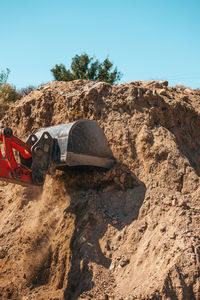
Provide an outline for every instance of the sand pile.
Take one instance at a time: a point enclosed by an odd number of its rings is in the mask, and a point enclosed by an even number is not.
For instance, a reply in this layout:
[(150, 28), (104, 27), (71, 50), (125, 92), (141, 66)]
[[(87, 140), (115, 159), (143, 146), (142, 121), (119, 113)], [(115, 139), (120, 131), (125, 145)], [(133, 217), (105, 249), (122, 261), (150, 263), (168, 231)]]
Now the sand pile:
[(200, 240), (199, 236), (200, 214), (200, 190), (199, 186), (200, 164), (200, 93), (189, 89), (168, 87), (168, 82), (131, 82), (113, 86), (106, 83), (100, 83), (78, 80), (71, 82), (52, 82), (37, 89), (11, 107), (1, 123), (13, 128), (14, 134), (24, 140), (30, 134), (41, 128), (68, 122), (83, 118), (94, 120), (103, 128), (117, 162), (112, 170), (89, 169), (70, 170), (66, 173), (59, 171), (53, 176), (47, 176), (44, 188), (29, 188), (1, 183), (0, 190), (0, 299), (58, 299), (184, 299), (200, 299)]

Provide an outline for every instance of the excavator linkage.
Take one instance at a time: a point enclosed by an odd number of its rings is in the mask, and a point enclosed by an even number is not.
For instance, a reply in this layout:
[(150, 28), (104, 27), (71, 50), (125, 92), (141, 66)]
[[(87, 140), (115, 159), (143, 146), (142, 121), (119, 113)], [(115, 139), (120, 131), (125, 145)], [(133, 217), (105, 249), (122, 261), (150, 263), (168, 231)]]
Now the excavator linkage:
[[(0, 128), (0, 142), (2, 142), (4, 146), (4, 156), (0, 148), (0, 180), (11, 182), (23, 185), (43, 185), (45, 180), (46, 174), (52, 174), (57, 169), (61, 169), (65, 170), (69, 167), (78, 166), (94, 166), (108, 169), (111, 168), (115, 161), (104, 133), (97, 123), (93, 121), (84, 119), (69, 123), (50, 127), (40, 130), (35, 134), (31, 134), (25, 143), (13, 135), (11, 128)], [(19, 154), (19, 160), (18, 162), (15, 155), (16, 150)]]
[(31, 172), (28, 168), (24, 167), (18, 162), (16, 160), (14, 152), (15, 150), (19, 152), (24, 159), (26, 160), (31, 158), (31, 147), (17, 138), (17, 137), (13, 136), (12, 131), (10, 128), (5, 128), (1, 127), (0, 132), (0, 142), (2, 142), (4, 146), (4, 156), (0, 147), (0, 180), (3, 180), (9, 182), (18, 183), (22, 185), (32, 184), (32, 179)]

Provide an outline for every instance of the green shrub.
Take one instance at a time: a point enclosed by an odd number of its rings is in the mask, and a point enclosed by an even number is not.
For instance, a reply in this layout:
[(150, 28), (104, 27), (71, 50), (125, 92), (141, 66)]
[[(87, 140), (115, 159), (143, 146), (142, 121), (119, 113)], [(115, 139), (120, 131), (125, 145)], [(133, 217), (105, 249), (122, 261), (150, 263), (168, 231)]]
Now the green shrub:
[(121, 79), (122, 75), (117, 69), (117, 67), (114, 68), (113, 64), (107, 57), (102, 63), (93, 57), (89, 57), (89, 55), (85, 53), (72, 57), (71, 70), (67, 68), (62, 64), (58, 65), (56, 64), (54, 68), (51, 69), (54, 79), (58, 81), (70, 81), (78, 79), (83, 79), (93, 81), (97, 81), (106, 82), (112, 84), (116, 83)]
[(15, 102), (18, 98), (19, 100), (19, 95), (16, 90), (15, 87), (14, 87), (8, 83), (4, 83), (6, 84), (0, 84), (0, 101), (7, 102)]

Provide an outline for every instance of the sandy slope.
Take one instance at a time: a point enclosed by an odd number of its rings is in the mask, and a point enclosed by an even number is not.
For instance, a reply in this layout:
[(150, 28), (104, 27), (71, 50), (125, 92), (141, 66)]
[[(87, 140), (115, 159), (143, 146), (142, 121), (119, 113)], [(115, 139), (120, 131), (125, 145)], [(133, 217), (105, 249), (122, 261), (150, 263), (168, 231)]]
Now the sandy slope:
[(108, 172), (98, 169), (71, 170), (67, 173), (58, 172), (53, 176), (47, 176), (44, 188), (27, 188), (1, 183), (0, 192), (0, 299), (125, 299), (200, 299), (200, 240), (199, 236), (200, 210), (199, 198), (200, 194), (199, 182), (200, 168), (200, 94), (192, 90), (168, 87), (166, 82), (133, 82), (112, 86), (108, 84), (78, 80), (73, 82), (53, 82), (39, 88), (15, 104), (1, 123), (13, 128), (15, 134), (24, 140), (31, 133), (42, 127), (69, 122), (81, 118), (95, 119), (104, 130), (117, 161), (116, 166)]

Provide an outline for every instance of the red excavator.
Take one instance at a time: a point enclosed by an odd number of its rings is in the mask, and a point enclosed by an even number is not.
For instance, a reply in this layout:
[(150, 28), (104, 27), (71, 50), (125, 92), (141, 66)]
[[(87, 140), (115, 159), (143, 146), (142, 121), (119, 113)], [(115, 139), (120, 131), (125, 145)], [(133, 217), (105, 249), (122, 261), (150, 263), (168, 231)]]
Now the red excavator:
[(78, 166), (94, 166), (108, 169), (111, 168), (115, 161), (103, 131), (96, 122), (83, 119), (71, 123), (54, 126), (43, 129), (34, 134), (31, 134), (25, 142), (22, 141), (15, 136), (14, 136), (11, 128), (0, 127), (0, 143), (4, 144), (0, 149), (0, 180), (22, 185), (33, 185), (40, 186), (44, 184), (46, 174), (52, 174), (55, 169), (59, 169), (64, 170), (69, 167)]

